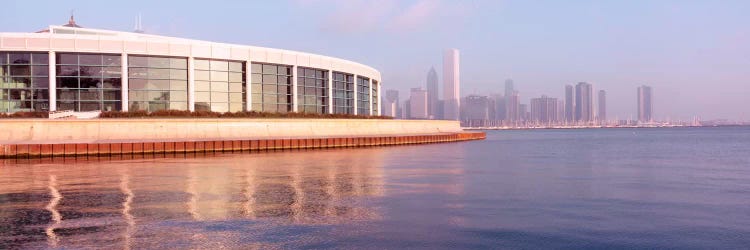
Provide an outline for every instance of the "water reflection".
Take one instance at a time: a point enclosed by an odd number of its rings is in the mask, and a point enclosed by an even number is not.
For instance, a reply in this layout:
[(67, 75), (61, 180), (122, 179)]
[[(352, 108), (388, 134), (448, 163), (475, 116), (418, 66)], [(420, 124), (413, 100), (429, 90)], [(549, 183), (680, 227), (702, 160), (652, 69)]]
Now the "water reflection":
[[(226, 247), (239, 240), (238, 231), (230, 232), (220, 227), (245, 227), (249, 232), (275, 225), (328, 225), (358, 221), (372, 221), (381, 219), (379, 207), (365, 204), (366, 198), (383, 196), (383, 174), (378, 150), (333, 150), (329, 151), (306, 151), (245, 154), (192, 155), (185, 157), (152, 158), (148, 156), (117, 160), (89, 159), (58, 159), (36, 160), (32, 163), (20, 161), (0, 167), (0, 219), (9, 222), (10, 230), (0, 230), (0, 247), (40, 247), (40, 238), (32, 231), (42, 225), (48, 247), (87, 247), (78, 244), (85, 242), (91, 246), (131, 249), (172, 244), (176, 247)], [(218, 236), (228, 242), (214, 241)], [(210, 241), (213, 245), (200, 245)], [(242, 246), (255, 245), (247, 242)]]
[(49, 204), (44, 208), (51, 213), (52, 223), (44, 230), (48, 238), (48, 243), (50, 247), (57, 247), (59, 240), (58, 236), (56, 235), (54, 231), (61, 223), (62, 217), (58, 210), (57, 211), (57, 206), (62, 198), (57, 188), (57, 179), (55, 175), (49, 175), (49, 193), (51, 197)]

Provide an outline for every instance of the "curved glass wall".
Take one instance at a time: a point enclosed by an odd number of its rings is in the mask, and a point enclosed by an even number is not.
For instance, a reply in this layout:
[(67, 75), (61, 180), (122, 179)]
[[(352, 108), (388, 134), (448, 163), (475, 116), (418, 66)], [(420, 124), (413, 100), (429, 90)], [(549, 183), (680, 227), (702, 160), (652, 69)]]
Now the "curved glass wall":
[(378, 92), (378, 81), (374, 80), (372, 80), (372, 115), (377, 115), (378, 113), (378, 108), (379, 104), (378, 99), (379, 99)]
[(129, 76), (128, 92), (129, 110), (134, 111), (141, 110), (150, 112), (169, 109), (178, 110), (187, 110), (187, 84), (187, 58), (158, 57), (150, 56), (128, 56), (128, 72)]
[(348, 74), (339, 72), (333, 72), (333, 83), (332, 87), (333, 97), (333, 110), (335, 114), (354, 114), (353, 104), (354, 90), (354, 77), (352, 74)]
[(92, 54), (70, 53), (56, 53), (56, 63), (57, 110), (90, 111), (100, 110), (103, 111), (112, 111), (121, 110), (121, 56), (116, 54)]
[(357, 76), (357, 115), (370, 115), (370, 100), (369, 102), (370, 95), (369, 78)]
[(242, 62), (236, 62), (221, 60), (209, 60), (195, 59), (195, 111), (202, 111), (225, 112), (236, 112), (244, 110), (245, 102), (245, 64)]
[(328, 71), (326, 70), (298, 67), (297, 76), (297, 106), (299, 112), (309, 113), (328, 114)]
[(253, 63), (251, 66), (252, 73), (251, 80), (252, 111), (274, 112), (285, 113), (292, 110), (292, 66)]
[(15, 52), (0, 53), (0, 112), (39, 111), (49, 111), (49, 80), (48, 53)]

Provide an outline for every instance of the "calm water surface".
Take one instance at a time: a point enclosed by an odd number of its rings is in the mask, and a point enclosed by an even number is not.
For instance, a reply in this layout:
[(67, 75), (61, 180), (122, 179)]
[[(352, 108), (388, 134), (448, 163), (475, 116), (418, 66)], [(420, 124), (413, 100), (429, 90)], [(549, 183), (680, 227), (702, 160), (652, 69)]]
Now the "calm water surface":
[(0, 167), (0, 249), (13, 248), (254, 248), (646, 248), (750, 248), (750, 128), (679, 128), (675, 129), (630, 129), (489, 131), (487, 140), (457, 143), (331, 150), (109, 158), (73, 158), (37, 160), (5, 160)]

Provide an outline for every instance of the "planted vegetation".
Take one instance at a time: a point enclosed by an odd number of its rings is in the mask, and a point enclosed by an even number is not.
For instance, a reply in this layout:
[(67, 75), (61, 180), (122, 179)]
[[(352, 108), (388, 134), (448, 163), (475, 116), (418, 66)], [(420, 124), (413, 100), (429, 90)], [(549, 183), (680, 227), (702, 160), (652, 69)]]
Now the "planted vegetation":
[(0, 118), (48, 118), (49, 116), (48, 112), (34, 111), (32, 112), (25, 112), (5, 113), (0, 113)]
[(369, 116), (361, 115), (339, 114), (293, 113), (282, 113), (260, 112), (252, 111), (232, 112), (220, 113), (222, 112), (199, 111), (165, 110), (161, 110), (159, 111), (150, 112), (142, 111), (130, 111), (126, 112), (118, 111), (107, 111), (101, 113), (100, 118), (282, 118), (335, 119), (393, 119), (392, 117), (386, 116)]

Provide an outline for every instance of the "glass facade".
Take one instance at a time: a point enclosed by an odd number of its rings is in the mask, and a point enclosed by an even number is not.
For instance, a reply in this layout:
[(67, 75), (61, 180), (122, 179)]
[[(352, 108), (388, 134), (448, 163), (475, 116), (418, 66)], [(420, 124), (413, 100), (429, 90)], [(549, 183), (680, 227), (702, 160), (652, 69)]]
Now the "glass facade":
[(242, 62), (238, 62), (219, 60), (209, 60), (195, 59), (195, 111), (202, 111), (225, 112), (233, 112), (244, 111), (245, 103), (245, 64)]
[(251, 66), (252, 73), (251, 80), (252, 111), (274, 112), (284, 113), (292, 111), (292, 66), (253, 63)]
[[(127, 75), (123, 76), (122, 54), (55, 52), (55, 65), (50, 65), (49, 52), (32, 52), (0, 51), (0, 112), (39, 111), (50, 111), (50, 73), (55, 73), (56, 101), (57, 110), (90, 111), (119, 111), (123, 109), (123, 77), (128, 77), (127, 108), (131, 111), (188, 110), (188, 96), (194, 94), (196, 111), (228, 112), (245, 111), (252, 96), (252, 111), (287, 113), (296, 108), (297, 112), (323, 114), (354, 114), (354, 100), (357, 96), (356, 113), (363, 115), (378, 114), (378, 82), (363, 76), (317, 68), (299, 67), (293, 72), (294, 66), (262, 63), (251, 64), (252, 72), (246, 72), (248, 62), (212, 59), (194, 59), (194, 89), (188, 89), (188, 57), (133, 55), (127, 56)], [(292, 77), (296, 77), (297, 86), (295, 99)]]
[(56, 53), (56, 80), (57, 110), (90, 111), (100, 110), (103, 111), (114, 111), (121, 110), (121, 56), (116, 54), (92, 54), (70, 53)]
[(333, 113), (338, 114), (354, 114), (353, 104), (354, 90), (354, 77), (352, 74), (348, 74), (339, 72), (333, 72), (333, 83), (332, 87), (333, 97)]
[(39, 111), (49, 111), (49, 82), (48, 77), (49, 73), (48, 58), (48, 53), (14, 52), (10, 52), (6, 53), (0, 52), (0, 112)]
[(358, 76), (357, 79), (357, 115), (370, 115), (370, 100), (369, 102), (370, 95), (369, 78), (362, 77)]
[(379, 101), (378, 103), (379, 98), (378, 93), (378, 81), (374, 80), (372, 80), (372, 115), (377, 115), (378, 113)]
[(328, 71), (326, 70), (298, 67), (297, 74), (297, 102), (298, 112), (310, 113), (327, 114), (328, 112)]
[(188, 94), (187, 89), (188, 83), (187, 79), (188, 75), (187, 70), (187, 58), (156, 57), (152, 56), (128, 56), (128, 74), (129, 82), (128, 86), (129, 94), (128, 98), (130, 111), (142, 110), (151, 112), (161, 110), (171, 109), (176, 110), (188, 110), (187, 99)]

